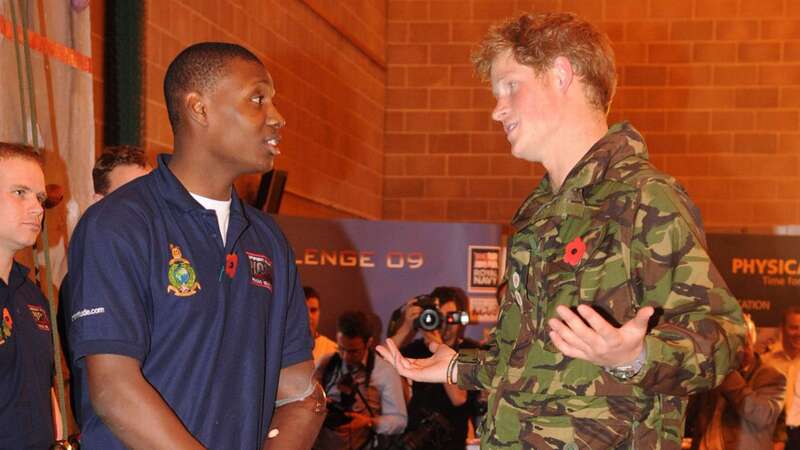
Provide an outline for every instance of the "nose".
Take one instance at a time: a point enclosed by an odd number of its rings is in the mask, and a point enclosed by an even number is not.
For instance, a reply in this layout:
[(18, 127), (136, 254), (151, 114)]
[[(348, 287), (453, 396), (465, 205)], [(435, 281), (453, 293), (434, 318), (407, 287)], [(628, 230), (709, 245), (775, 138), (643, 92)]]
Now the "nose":
[(278, 129), (285, 127), (286, 123), (284, 118), (272, 103), (268, 112), (267, 119), (267, 125), (273, 128)]
[(42, 203), (34, 196), (30, 203), (29, 210), (29, 214), (36, 217), (41, 217), (44, 212), (44, 207)]
[(504, 99), (500, 98), (496, 101), (496, 105), (492, 112), (492, 119), (501, 123), (506, 116), (507, 116), (508, 112), (508, 104)]

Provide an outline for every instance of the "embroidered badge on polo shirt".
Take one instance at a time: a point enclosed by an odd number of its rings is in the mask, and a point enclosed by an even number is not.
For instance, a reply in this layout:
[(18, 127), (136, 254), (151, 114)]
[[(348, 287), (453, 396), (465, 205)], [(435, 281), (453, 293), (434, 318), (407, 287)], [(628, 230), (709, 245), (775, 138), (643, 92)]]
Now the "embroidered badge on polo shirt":
[(273, 280), (272, 267), (272, 261), (265, 255), (245, 251), (249, 261), (251, 278), (250, 283), (257, 286), (268, 289), (272, 293), (272, 284)]
[(170, 244), (172, 258), (169, 262), (168, 277), (170, 285), (166, 288), (168, 293), (172, 293), (179, 297), (185, 297), (195, 295), (201, 287), (197, 279), (195, 270), (187, 259), (183, 258), (180, 247), (176, 245)]
[(12, 333), (13, 325), (13, 321), (10, 314), (9, 310), (7, 308), (3, 308), (2, 314), (3, 314), (2, 328), (0, 330), (0, 345), (6, 344), (6, 339), (10, 337)]
[(51, 330), (47, 312), (42, 307), (35, 305), (28, 304), (27, 306), (31, 313), (36, 325), (40, 330), (49, 332)]

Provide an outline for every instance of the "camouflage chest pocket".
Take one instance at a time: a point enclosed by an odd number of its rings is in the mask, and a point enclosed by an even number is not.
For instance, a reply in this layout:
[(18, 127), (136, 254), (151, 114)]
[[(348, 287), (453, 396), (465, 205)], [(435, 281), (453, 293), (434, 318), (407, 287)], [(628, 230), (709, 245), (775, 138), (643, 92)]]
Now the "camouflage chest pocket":
[(546, 318), (554, 317), (556, 306), (563, 304), (568, 307), (576, 306), (580, 303), (593, 305), (594, 309), (615, 325), (620, 325), (634, 314), (635, 303), (628, 282), (629, 278), (623, 256), (620, 240), (616, 228), (607, 222), (589, 227), (584, 233), (566, 237), (559, 253), (555, 252), (546, 264), (547, 276), (546, 292), (548, 299)]
[(528, 297), (530, 293), (527, 283), (530, 278), (528, 272), (532, 254), (531, 242), (528, 235), (519, 234), (514, 237), (509, 249), (509, 256), (506, 269), (508, 282), (505, 297), (502, 301), (500, 307), (497, 326), (499, 341), (502, 350), (503, 344), (512, 345), (519, 333), (521, 325), (525, 321), (531, 307)]
[(613, 239), (607, 239), (609, 224), (603, 224), (596, 227), (589, 227), (582, 233), (560, 233), (544, 243), (545, 249), (542, 253), (541, 276), (544, 297), (559, 304), (575, 305), (578, 297), (583, 297), (578, 290), (585, 288), (583, 281), (589, 281), (585, 275), (586, 271), (595, 271), (602, 266), (613, 246)]

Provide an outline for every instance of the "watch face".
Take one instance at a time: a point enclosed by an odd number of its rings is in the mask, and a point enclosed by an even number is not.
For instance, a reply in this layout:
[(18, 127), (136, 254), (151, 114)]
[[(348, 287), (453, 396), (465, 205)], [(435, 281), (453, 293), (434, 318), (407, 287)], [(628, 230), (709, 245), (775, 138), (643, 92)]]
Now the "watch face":
[(623, 367), (616, 367), (608, 371), (617, 378), (625, 380), (633, 377), (636, 373), (635, 369), (631, 366), (627, 366)]

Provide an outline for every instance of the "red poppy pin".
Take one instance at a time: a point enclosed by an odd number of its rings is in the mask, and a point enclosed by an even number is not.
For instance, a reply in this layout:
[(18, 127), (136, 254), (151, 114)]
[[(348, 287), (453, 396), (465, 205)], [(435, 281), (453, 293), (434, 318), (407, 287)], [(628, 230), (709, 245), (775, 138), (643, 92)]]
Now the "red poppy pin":
[(226, 263), (225, 270), (229, 278), (234, 278), (238, 265), (238, 255), (234, 253), (226, 255)]
[(586, 245), (580, 236), (576, 237), (576, 238), (566, 245), (565, 250), (563, 261), (569, 264), (574, 267), (580, 262), (586, 250)]

